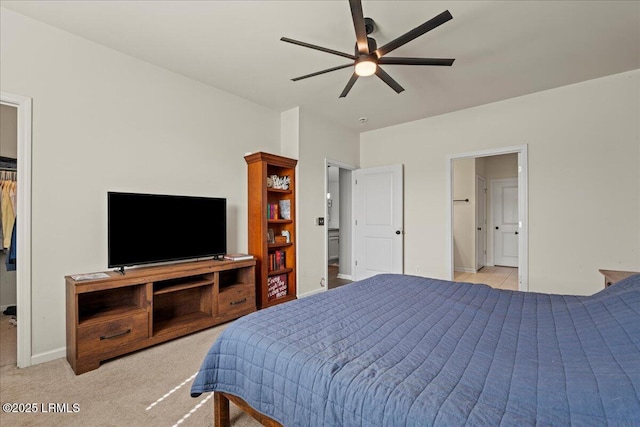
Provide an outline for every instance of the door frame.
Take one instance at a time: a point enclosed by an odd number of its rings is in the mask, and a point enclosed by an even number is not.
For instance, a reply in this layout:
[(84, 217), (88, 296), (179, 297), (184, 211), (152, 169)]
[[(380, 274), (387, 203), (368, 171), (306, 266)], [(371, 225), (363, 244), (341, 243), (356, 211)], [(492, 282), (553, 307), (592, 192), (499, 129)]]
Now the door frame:
[[(483, 249), (478, 247), (478, 239), (477, 237), (478, 233), (476, 233), (476, 241), (475, 243), (476, 247), (475, 268), (476, 272), (487, 265), (487, 229), (488, 231), (487, 222), (487, 186), (486, 179), (476, 173), (476, 220), (475, 227), (477, 232), (480, 209), (479, 208), (479, 201), (481, 193), (484, 200), (484, 210), (483, 215), (484, 219), (484, 223), (480, 225), (482, 233), (484, 234), (484, 242)], [(479, 248), (483, 251), (482, 255), (483, 261), (482, 266), (478, 266), (478, 254)], [(481, 192), (479, 186), (478, 185), (479, 181), (482, 181), (484, 185), (484, 191)]]
[[(329, 192), (328, 183), (329, 178), (328, 171), (329, 166), (337, 167), (343, 169), (354, 171), (359, 168), (352, 165), (339, 161), (331, 159), (325, 157), (324, 161), (325, 165), (324, 170), (324, 191), (323, 196), (324, 214), (324, 224), (323, 228), (324, 236), (324, 252), (323, 263), (324, 279), (321, 284), (324, 291), (328, 290), (328, 279), (329, 275), (328, 268), (328, 223), (327, 219), (328, 213), (328, 208), (326, 195)], [(354, 259), (355, 249), (354, 247), (355, 231), (352, 224), (351, 231), (351, 277), (353, 277), (355, 269)], [(351, 223), (353, 224), (353, 210), (354, 206), (353, 193), (353, 180), (352, 178), (351, 186), (352, 190), (351, 193), (352, 195), (350, 203), (352, 208), (351, 211), (352, 212)]]
[(31, 301), (32, 286), (31, 279), (31, 201), (32, 185), (31, 181), (32, 159), (32, 98), (2, 91), (0, 95), (0, 103), (17, 108), (17, 174), (18, 180), (16, 229), (18, 245), (17, 250), (16, 285), (17, 326), (17, 367), (22, 368), (31, 366), (32, 362), (31, 327), (32, 319), (31, 314), (32, 310)]
[(519, 291), (528, 291), (529, 287), (528, 277), (529, 273), (528, 256), (528, 154), (528, 144), (523, 145), (491, 149), (452, 155), (448, 155), (446, 161), (446, 182), (447, 230), (446, 257), (448, 269), (449, 281), (454, 279), (453, 233), (453, 161), (461, 159), (485, 157), (514, 153), (518, 154), (518, 185), (519, 235), (518, 284)]

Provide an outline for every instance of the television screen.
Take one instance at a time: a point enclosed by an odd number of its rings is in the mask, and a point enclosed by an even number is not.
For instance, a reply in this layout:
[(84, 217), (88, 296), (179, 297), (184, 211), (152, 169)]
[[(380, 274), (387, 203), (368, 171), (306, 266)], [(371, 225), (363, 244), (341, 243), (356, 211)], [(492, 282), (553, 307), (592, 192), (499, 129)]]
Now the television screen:
[(226, 254), (226, 199), (205, 197), (108, 192), (108, 267), (122, 267), (143, 264), (217, 256)]

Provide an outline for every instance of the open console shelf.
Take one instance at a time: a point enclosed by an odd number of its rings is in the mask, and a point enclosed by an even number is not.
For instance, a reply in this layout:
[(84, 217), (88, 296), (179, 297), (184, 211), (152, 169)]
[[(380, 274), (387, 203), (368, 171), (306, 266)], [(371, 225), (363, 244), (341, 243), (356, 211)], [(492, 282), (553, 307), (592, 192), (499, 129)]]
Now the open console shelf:
[(256, 310), (255, 283), (255, 260), (233, 261), (209, 260), (151, 267), (134, 268), (126, 271), (124, 275), (114, 272), (107, 272), (108, 278), (76, 282), (71, 276), (66, 276), (67, 360), (77, 375), (97, 368), (100, 362), (234, 319)]
[(154, 295), (157, 295), (182, 291), (187, 289), (213, 285), (214, 281), (214, 275), (208, 274), (206, 275), (199, 275), (182, 278), (178, 278), (155, 282), (153, 288)]

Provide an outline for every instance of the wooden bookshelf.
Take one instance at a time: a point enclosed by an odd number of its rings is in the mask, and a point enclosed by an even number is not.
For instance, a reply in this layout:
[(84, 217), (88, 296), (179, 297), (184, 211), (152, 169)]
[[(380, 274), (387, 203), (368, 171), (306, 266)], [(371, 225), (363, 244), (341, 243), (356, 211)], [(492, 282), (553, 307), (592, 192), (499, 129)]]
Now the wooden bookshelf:
[[(296, 183), (295, 172), (297, 160), (263, 152), (259, 152), (244, 156), (248, 166), (248, 216), (249, 252), (256, 257), (256, 286), (257, 308), (264, 308), (277, 304), (295, 299), (296, 295), (296, 211), (295, 188)], [(284, 251), (286, 262), (285, 268), (274, 271), (269, 270), (269, 254), (278, 250)], [(270, 295), (269, 290), (269, 278), (279, 276), (282, 281), (286, 282), (286, 292), (278, 291), (278, 296)], [(274, 175), (278, 177), (289, 177), (288, 188), (275, 188), (269, 185), (270, 177)], [(270, 228), (276, 237), (285, 232), (289, 232), (289, 242), (283, 243), (267, 242), (267, 235)], [(270, 205), (280, 206), (280, 201), (288, 201), (289, 207), (289, 217), (283, 217), (281, 209), (277, 209), (277, 214), (274, 218)]]

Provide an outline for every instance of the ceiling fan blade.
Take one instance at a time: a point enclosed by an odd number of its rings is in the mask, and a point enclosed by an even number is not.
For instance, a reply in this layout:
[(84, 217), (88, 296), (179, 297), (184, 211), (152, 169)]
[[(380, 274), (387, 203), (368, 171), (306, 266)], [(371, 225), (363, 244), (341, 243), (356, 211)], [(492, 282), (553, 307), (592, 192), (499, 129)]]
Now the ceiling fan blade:
[(299, 41), (284, 37), (279, 40), (286, 42), (305, 47), (336, 55), (348, 58), (354, 60), (356, 59), (356, 56), (349, 54), (330, 49), (315, 45)]
[(358, 78), (359, 76), (354, 72), (351, 77), (340, 96), (338, 97), (342, 98), (346, 96), (349, 92)]
[(384, 57), (377, 60), (378, 64), (391, 65), (423, 65), (446, 66), (451, 66), (456, 59), (436, 58), (418, 58), (396, 57)]
[(357, 46), (358, 46), (358, 52), (361, 54), (369, 54), (369, 50), (366, 30), (365, 26), (365, 22), (363, 13), (362, 4), (360, 0), (349, 0), (351, 11), (353, 21), (355, 30)]
[(411, 30), (399, 37), (395, 39), (378, 49), (374, 52), (379, 58), (398, 48), (407, 43), (431, 30), (439, 26), (452, 19), (451, 13), (447, 10), (419, 26)]
[(353, 66), (353, 64), (352, 63), (344, 65), (338, 66), (320, 71), (306, 75), (291, 79), (292, 81), (296, 81), (315, 76), (341, 69)]
[(397, 93), (404, 91), (404, 88), (399, 84), (390, 76), (383, 70), (378, 66), (376, 70), (375, 74), (394, 90)]

